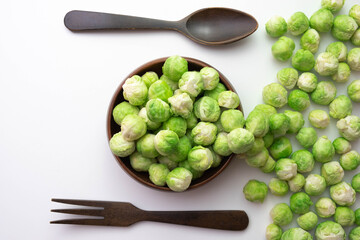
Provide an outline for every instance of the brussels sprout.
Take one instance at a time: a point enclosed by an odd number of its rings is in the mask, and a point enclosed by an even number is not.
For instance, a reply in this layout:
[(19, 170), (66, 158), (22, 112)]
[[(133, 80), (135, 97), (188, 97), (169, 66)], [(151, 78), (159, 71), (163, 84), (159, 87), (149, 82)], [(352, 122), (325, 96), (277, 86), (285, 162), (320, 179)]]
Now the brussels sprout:
[(127, 141), (134, 141), (142, 137), (146, 133), (147, 129), (145, 121), (140, 117), (138, 115), (132, 114), (128, 114), (123, 120), (121, 126), (122, 137)]
[(289, 180), (288, 181), (289, 187), (291, 192), (297, 192), (301, 191), (301, 190), (305, 184), (305, 177), (301, 174), (298, 173), (296, 176)]
[(296, 133), (302, 128), (305, 122), (303, 117), (301, 113), (296, 111), (286, 110), (285, 109), (284, 114), (289, 117), (290, 121), (290, 126), (288, 131), (286, 132), (291, 134)]
[(191, 130), (188, 130), (186, 134), (186, 135), (190, 142), (192, 147), (196, 146), (195, 145), (195, 144), (191, 135)]
[(326, 32), (330, 31), (333, 25), (334, 16), (333, 15), (331, 11), (327, 9), (321, 9), (317, 11), (310, 17), (310, 27), (318, 31), (319, 32)]
[(136, 152), (131, 155), (130, 156), (130, 164), (133, 169), (139, 172), (147, 172), (152, 164), (155, 163), (156, 163), (156, 159), (152, 158), (144, 157), (141, 153), (137, 152)]
[(253, 147), (246, 152), (246, 155), (249, 156), (253, 156), (257, 154), (263, 150), (264, 146), (264, 142), (262, 138), (255, 138), (254, 142)]
[(293, 194), (292, 195), (290, 198), (290, 207), (293, 213), (300, 214), (304, 214), (310, 211), (310, 206), (314, 205), (310, 198), (306, 193), (300, 192), (298, 192)]
[[(358, 193), (360, 193), (360, 173), (356, 174), (355, 176), (353, 176), (351, 184), (353, 189)], [(360, 209), (359, 212), (360, 214)], [(359, 223), (358, 225), (360, 225)], [(360, 222), (360, 219), (359, 220)]]
[(315, 161), (322, 163), (330, 162), (334, 156), (335, 154), (335, 150), (333, 146), (331, 141), (326, 137), (328, 136), (322, 136), (317, 140), (313, 146), (312, 151)]
[(222, 156), (227, 156), (231, 155), (232, 152), (231, 151), (228, 144), (228, 138), (227, 136), (228, 134), (224, 132), (219, 132), (217, 136), (215, 142), (214, 141), (213, 148), (214, 152)]
[(337, 73), (332, 76), (332, 79), (336, 82), (338, 82), (343, 83), (348, 81), (350, 77), (351, 71), (349, 65), (346, 63), (344, 63), (340, 62), (338, 68)]
[(282, 229), (277, 225), (272, 223), (268, 225), (266, 229), (266, 240), (280, 240), (282, 235)]
[(137, 141), (136, 146), (137, 151), (143, 156), (147, 158), (155, 158), (160, 155), (159, 154), (155, 148), (154, 139), (155, 139), (155, 135), (153, 134), (147, 133)]
[(325, 197), (319, 198), (315, 205), (315, 209), (318, 215), (323, 218), (329, 218), (333, 216), (335, 214), (336, 206), (335, 202), (329, 198)]
[(322, 0), (321, 3), (321, 7), (329, 10), (332, 12), (336, 12), (342, 9), (343, 6), (345, 2), (345, 0)]
[(287, 24), (284, 18), (280, 16), (273, 16), (267, 21), (265, 25), (265, 29), (268, 35), (272, 37), (279, 37), (283, 35), (287, 32)]
[(144, 83), (146, 84), (147, 88), (149, 88), (152, 84), (158, 80), (159, 80), (159, 78), (156, 72), (150, 71), (149, 71), (144, 74), (143, 74), (141, 78)]
[(216, 138), (217, 132), (217, 128), (215, 125), (215, 124), (207, 122), (199, 122), (192, 130), (191, 135), (194, 140), (195, 144), (200, 145), (207, 146), (213, 144)]
[(150, 99), (146, 104), (146, 112), (149, 120), (155, 122), (165, 122), (170, 116), (170, 108), (168, 104), (164, 101), (160, 99)]
[(208, 67), (203, 67), (200, 71), (204, 84), (204, 90), (212, 90), (218, 85), (219, 81), (219, 74), (214, 68)]
[(177, 55), (173, 55), (175, 56), (171, 56), (165, 60), (163, 67), (162, 65), (162, 70), (163, 74), (173, 81), (179, 81), (183, 74), (188, 71), (188, 64), (187, 60)]
[(315, 103), (322, 105), (326, 105), (330, 104), (332, 100), (334, 100), (337, 91), (335, 86), (332, 82), (328, 81), (323, 81), (319, 82), (315, 90), (312, 92), (311, 97), (312, 101)]
[(344, 176), (344, 170), (339, 163), (340, 162), (334, 161), (329, 162), (324, 164), (323, 165), (321, 169), (321, 174), (324, 178), (328, 186), (329, 185), (333, 185), (341, 182)]
[(264, 87), (262, 94), (263, 98), (263, 101), (267, 104), (277, 108), (279, 108), (283, 106), (287, 103), (287, 90), (281, 85), (277, 83), (271, 83)]
[(246, 129), (252, 133), (255, 137), (263, 137), (269, 130), (269, 121), (266, 115), (262, 112), (258, 110), (253, 110), (248, 116), (245, 123), (246, 127)]
[(200, 178), (203, 174), (204, 172), (203, 171), (199, 171), (195, 170), (192, 168), (191, 167), (188, 161), (186, 159), (185, 161), (179, 162), (178, 166), (184, 168), (185, 168), (191, 172), (192, 174), (192, 180), (194, 180)]
[(155, 185), (160, 186), (165, 186), (167, 176), (170, 171), (169, 170), (165, 164), (156, 163), (152, 163), (154, 164), (151, 164), (148, 171), (149, 173), (149, 178)]
[(151, 121), (148, 117), (146, 107), (143, 107), (138, 114), (138, 116), (140, 116), (145, 122), (148, 130), (154, 130), (158, 129), (161, 125), (161, 122), (157, 122)]
[(113, 154), (120, 157), (126, 157), (132, 154), (135, 150), (135, 143), (132, 141), (128, 141), (124, 139), (121, 132), (114, 134), (110, 140), (109, 143), (110, 148)]
[(284, 232), (281, 238), (281, 240), (311, 240), (313, 239), (310, 233), (307, 232), (300, 228), (291, 228)]
[(360, 24), (360, 5), (356, 4), (354, 5), (353, 5), (349, 11), (349, 16), (353, 18), (359, 26)]
[(345, 41), (350, 40), (350, 39), (358, 27), (358, 26), (355, 20), (347, 15), (339, 15), (335, 17), (332, 29), (332, 36), (341, 41)]
[(290, 38), (285, 36), (281, 36), (272, 46), (272, 54), (276, 60), (283, 61), (283, 62), (289, 59), (292, 55), (295, 48), (295, 44), (293, 40)]
[(126, 100), (128, 100), (131, 105), (138, 106), (142, 105), (146, 102), (148, 95), (148, 89), (146, 85), (142, 80), (140, 76), (136, 75), (135, 75), (126, 80), (122, 88), (123, 88), (123, 95)]
[(220, 117), (221, 126), (223, 127), (224, 131), (229, 132), (236, 128), (242, 128), (244, 125), (245, 124), (245, 120), (243, 115), (241, 111), (236, 109), (231, 109), (223, 111)]
[(213, 158), (213, 162), (211, 166), (213, 168), (218, 167), (220, 164), (222, 160), (222, 157), (215, 152), (212, 147), (209, 147), (210, 150), (212, 154)]
[(268, 132), (263, 138), (264, 143), (264, 147), (268, 148), (273, 144), (274, 138), (274, 137), (271, 132)]
[(341, 225), (332, 221), (326, 221), (321, 223), (316, 227), (315, 234), (317, 240), (328, 240), (332, 239), (337, 240), (345, 240), (346, 234), (344, 230), (341, 226)]
[(277, 112), (276, 108), (270, 105), (266, 104), (259, 104), (255, 106), (254, 110), (258, 110), (262, 112), (267, 116), (268, 116), (268, 118), (272, 115), (276, 113), (277, 113)]
[(276, 138), (273, 143), (270, 147), (269, 149), (271, 156), (275, 159), (286, 158), (290, 156), (292, 152), (292, 146), (289, 138), (282, 136), (283, 137)]
[(243, 193), (245, 197), (248, 201), (254, 202), (258, 202), (262, 203), (265, 199), (267, 195), (268, 191), (268, 189), (267, 185), (263, 182), (254, 179), (250, 179), (243, 188)]
[(328, 126), (330, 122), (330, 118), (327, 112), (323, 110), (312, 110), (309, 114), (308, 119), (310, 123), (312, 126), (320, 129), (324, 129)]
[(188, 156), (188, 154), (192, 147), (191, 143), (188, 137), (186, 136), (182, 136), (184, 137), (179, 138), (179, 142), (177, 146), (176, 147), (175, 151), (167, 156), (171, 161), (177, 162), (181, 162), (186, 160)]
[[(166, 76), (164, 75), (163, 74), (160, 78), (160, 80), (166, 83), (171, 89), (173, 91), (179, 90), (177, 89), (179, 89), (178, 84), (178, 82), (177, 81), (173, 81)], [(175, 94), (175, 92), (174, 92), (174, 96)]]
[(176, 115), (181, 116), (181, 117), (186, 119), (189, 118), (192, 113), (193, 107), (193, 102), (190, 96), (186, 93), (180, 93), (182, 94), (177, 94), (169, 98), (168, 99), (169, 104), (170, 102), (172, 112)]
[(285, 88), (290, 89), (294, 88), (298, 79), (298, 72), (293, 68), (284, 68), (277, 72), (277, 79)]
[(217, 121), (220, 115), (220, 108), (218, 104), (214, 99), (210, 97), (204, 96), (197, 100), (194, 104), (194, 112), (196, 117), (201, 119), (201, 121), (213, 122)]
[(329, 52), (323, 52), (318, 55), (315, 64), (315, 71), (319, 73), (322, 76), (329, 76), (334, 75), (337, 71), (339, 63), (338, 59), (331, 53)]
[(313, 157), (312, 153), (307, 150), (303, 149), (302, 150), (298, 150), (293, 153), (291, 157), (292, 161), (293, 159), (297, 165), (297, 171), (301, 173), (305, 173), (310, 172), (313, 170), (315, 163), (314, 157)]
[(285, 203), (278, 203), (280, 204), (276, 204), (272, 209), (271, 208), (270, 215), (273, 221), (276, 225), (282, 226), (290, 224), (293, 218), (293, 215), (291, 210), (289, 206)]
[(309, 93), (313, 92), (316, 88), (318, 80), (315, 74), (314, 74), (310, 72), (304, 72), (299, 76), (297, 84), (298, 88), (304, 91)]
[(191, 167), (192, 168), (198, 171), (204, 171), (210, 168), (213, 162), (213, 156), (210, 150), (207, 148), (200, 146), (195, 146), (189, 151), (188, 156), (188, 161)]
[(360, 227), (355, 227), (357, 228), (353, 228), (350, 232), (349, 235), (349, 239), (352, 240), (359, 240), (360, 238)]
[(218, 101), (218, 97), (220, 93), (227, 90), (225, 86), (221, 83), (219, 83), (214, 89), (210, 90), (205, 90), (204, 92), (204, 96), (207, 96), (212, 98), (216, 100), (217, 101)]
[(309, 175), (308, 175), (305, 181), (304, 189), (307, 194), (311, 196), (316, 196), (320, 195), (325, 191), (326, 187), (326, 183), (325, 178), (317, 174), (311, 174)]
[(351, 70), (358, 71), (360, 71), (360, 48), (352, 48), (348, 53), (347, 58), (347, 62)]
[[(318, 50), (320, 42), (320, 36), (318, 32), (314, 29), (308, 29), (303, 35), (300, 40), (300, 45), (302, 49), (310, 51), (313, 54), (315, 54)], [(313, 55), (312, 58), (313, 63), (315, 62), (314, 57)]]
[(347, 89), (347, 93), (351, 100), (355, 102), (360, 102), (360, 80), (355, 80), (348, 85)]
[[(187, 119), (186, 117), (187, 127), (187, 129), (191, 130), (193, 128), (197, 125), (198, 121), (198, 120), (194, 113), (192, 111)], [(218, 126), (217, 125), (218, 130), (220, 130)]]
[(275, 167), (275, 171), (278, 178), (282, 180), (289, 180), (296, 176), (297, 172), (297, 166), (294, 160), (285, 158), (281, 158), (283, 159), (278, 160)]
[(304, 13), (300, 12), (296, 12), (288, 19), (287, 24), (288, 29), (292, 35), (296, 36), (301, 34), (308, 30), (309, 26), (309, 20)]
[(315, 129), (310, 127), (304, 127), (302, 128), (301, 128), (296, 136), (296, 138), (302, 147), (303, 146), (304, 148), (308, 148), (312, 146), (317, 140), (317, 134)]
[(309, 107), (310, 105), (310, 99), (308, 94), (304, 91), (297, 89), (291, 91), (288, 97), (288, 106), (297, 111), (302, 111)]
[(333, 200), (337, 205), (344, 206), (350, 206), (354, 204), (356, 200), (356, 194), (355, 190), (351, 187), (351, 185), (345, 182), (341, 182), (337, 184), (330, 187), (330, 195)]
[(338, 206), (335, 211), (334, 218), (335, 222), (339, 223), (340, 225), (344, 227), (347, 226), (351, 226), (354, 224), (355, 220), (355, 214), (353, 210), (348, 207)]
[(300, 71), (309, 71), (313, 68), (315, 64), (315, 60), (314, 56), (311, 51), (303, 49), (298, 49), (292, 58), (292, 66), (296, 69)]
[(229, 147), (232, 152), (237, 154), (244, 153), (250, 149), (251, 149), (254, 143), (254, 135), (249, 131), (245, 129), (241, 128), (239, 128), (232, 130), (228, 135), (228, 143)]
[(344, 154), (350, 151), (351, 149), (351, 143), (349, 141), (342, 137), (339, 137), (335, 139), (332, 144), (333, 144), (335, 151), (338, 154)]
[(174, 169), (169, 173), (167, 174), (166, 179), (166, 183), (167, 185), (172, 191), (179, 192), (185, 191), (190, 185), (192, 178), (192, 173), (187, 169), (182, 167), (178, 167)]
[(161, 154), (161, 155), (166, 156), (172, 153), (176, 150), (176, 148), (179, 143), (179, 138), (177, 134), (173, 131), (169, 130), (160, 130), (156, 135), (154, 141), (156, 150)]
[(318, 222), (318, 218), (316, 214), (314, 212), (310, 211), (306, 213), (297, 218), (297, 222), (299, 226), (303, 229), (307, 231), (309, 231), (315, 228)]
[(269, 183), (269, 187), (270, 191), (273, 195), (279, 196), (283, 196), (287, 194), (289, 190), (289, 187), (287, 182), (283, 180), (281, 180), (277, 178), (272, 178)]
[(274, 171), (276, 165), (276, 161), (270, 156), (269, 156), (264, 166), (260, 167), (260, 170), (265, 173), (270, 173)]
[(358, 139), (360, 136), (360, 118), (356, 116), (352, 115), (346, 117), (345, 118), (338, 121), (336, 125), (339, 131), (341, 136), (345, 138), (346, 140), (351, 141)]
[(360, 46), (360, 29), (358, 28), (355, 32), (351, 38), (351, 40), (352, 44), (356, 46)]
[(235, 93), (231, 91), (224, 91), (220, 93), (218, 97), (218, 102), (219, 106), (227, 108), (236, 108), (240, 105), (240, 101), (239, 96)]
[(346, 45), (342, 42), (341, 41), (337, 41), (329, 44), (326, 49), (326, 52), (328, 52), (332, 54), (337, 58), (339, 62), (343, 62), (346, 61), (347, 53), (347, 49)]
[(179, 81), (179, 87), (182, 91), (187, 93), (192, 97), (197, 97), (204, 88), (204, 85), (202, 77), (200, 73), (196, 71), (189, 71), (184, 73)]
[(267, 149), (265, 148), (263, 148), (260, 152), (255, 155), (251, 156), (247, 156), (246, 161), (246, 162), (249, 166), (256, 167), (263, 167), (266, 163), (269, 157), (269, 154)]
[(135, 106), (133, 106), (129, 103), (125, 101), (124, 101), (114, 107), (112, 114), (115, 122), (119, 125), (121, 125), (121, 122), (125, 117), (126, 116), (130, 114), (137, 114), (139, 113), (139, 109)]
[(288, 130), (289, 130), (290, 126), (290, 118), (286, 115), (283, 113), (278, 113), (272, 115), (269, 120), (269, 126), (271, 133), (273, 133), (275, 135), (285, 135)]
[(344, 170), (351, 171), (351, 170), (355, 170), (360, 164), (360, 154), (354, 150), (353, 150), (341, 155), (340, 159), (340, 163)]
[(162, 129), (165, 130), (171, 130), (175, 132), (178, 136), (179, 138), (185, 135), (187, 127), (187, 123), (185, 119), (180, 117), (172, 117), (163, 123)]
[(359, 208), (355, 210), (355, 223), (360, 226), (360, 208)]
[(329, 111), (330, 116), (337, 119), (341, 119), (347, 117), (345, 116), (351, 115), (352, 111), (352, 105), (351, 101), (348, 97), (344, 95), (341, 95), (337, 97), (330, 103), (329, 107), (330, 113)]

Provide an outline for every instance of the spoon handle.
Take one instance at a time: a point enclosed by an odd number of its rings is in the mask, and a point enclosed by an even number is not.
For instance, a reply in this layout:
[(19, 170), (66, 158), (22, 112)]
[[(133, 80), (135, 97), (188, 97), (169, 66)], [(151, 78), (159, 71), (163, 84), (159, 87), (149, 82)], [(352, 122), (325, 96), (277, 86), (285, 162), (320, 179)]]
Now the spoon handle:
[(74, 10), (67, 13), (64, 19), (64, 23), (66, 27), (70, 30), (74, 31), (89, 30), (102, 30), (125, 29), (175, 29), (177, 24), (173, 21), (168, 21), (146, 18), (124, 15), (123, 15), (95, 12)]

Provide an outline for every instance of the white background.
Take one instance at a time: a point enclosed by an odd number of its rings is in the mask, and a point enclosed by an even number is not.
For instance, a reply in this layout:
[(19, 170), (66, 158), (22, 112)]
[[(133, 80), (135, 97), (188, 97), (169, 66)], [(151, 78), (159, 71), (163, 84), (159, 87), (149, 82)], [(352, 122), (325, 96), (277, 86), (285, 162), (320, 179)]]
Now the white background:
[[(119, 84), (133, 69), (150, 60), (176, 54), (200, 59), (216, 67), (231, 81), (240, 96), (246, 116), (256, 104), (262, 103), (261, 91), (265, 85), (276, 81), (276, 72), (282, 68), (290, 66), (290, 62), (280, 63), (273, 59), (270, 49), (275, 40), (267, 36), (264, 29), (265, 22), (273, 15), (280, 15), (287, 19), (296, 11), (303, 11), (308, 17), (320, 7), (320, 0), (225, 1), (167, 1), (163, 0), (145, 1), (136, 0), (128, 1), (75, 1), (15, 0), (1, 2), (0, 63), (0, 224), (0, 239), (142, 239), (264, 239), (265, 228), (270, 223), (269, 210), (278, 202), (288, 202), (290, 193), (285, 197), (268, 196), (263, 204), (248, 203), (243, 197), (242, 188), (249, 179), (255, 178), (268, 182), (275, 174), (265, 174), (258, 170), (247, 166), (243, 159), (236, 159), (213, 181), (197, 189), (182, 193), (172, 193), (153, 190), (136, 182), (123, 171), (114, 159), (108, 147), (105, 129), (107, 108), (113, 93)], [(252, 36), (234, 44), (217, 47), (203, 46), (193, 42), (177, 32), (165, 31), (155, 31), (92, 33), (72, 33), (63, 26), (63, 16), (72, 9), (99, 11), (170, 20), (178, 20), (198, 9), (215, 6), (235, 8), (250, 13), (258, 20), (259, 28)], [(192, 210), (243, 209), (249, 214), (250, 224), (246, 231), (238, 232), (213, 230), (149, 222), (143, 222), (125, 228), (60, 225), (50, 225), (49, 221), (66, 217), (66, 215), (51, 213), (50, 209), (65, 206), (50, 202), (53, 197), (118, 201), (128, 201), (145, 210)], [(338, 136), (333, 119), (327, 130), (318, 131), (319, 136), (327, 134), (331, 140)], [(329, 42), (334, 41), (330, 33), (321, 34), (322, 39), (319, 52), (324, 51)], [(348, 0), (340, 13), (346, 14), (352, 5), (359, 2)], [(346, 93), (346, 84), (337, 84), (340, 95)], [(306, 118), (311, 108), (328, 108), (314, 105), (304, 112)], [(345, 173), (348, 182), (356, 171)], [(350, 80), (360, 79), (359, 73), (353, 73)], [(359, 104), (354, 104), (354, 113), (359, 115)], [(360, 150), (358, 142), (353, 142), (353, 149)], [(298, 149), (297, 141), (292, 138), (294, 149)], [(296, 44), (299, 49), (299, 37), (295, 37)], [(359, 199), (353, 209), (360, 206)], [(319, 173), (319, 165), (314, 172)], [(292, 226), (296, 226), (295, 217)]]

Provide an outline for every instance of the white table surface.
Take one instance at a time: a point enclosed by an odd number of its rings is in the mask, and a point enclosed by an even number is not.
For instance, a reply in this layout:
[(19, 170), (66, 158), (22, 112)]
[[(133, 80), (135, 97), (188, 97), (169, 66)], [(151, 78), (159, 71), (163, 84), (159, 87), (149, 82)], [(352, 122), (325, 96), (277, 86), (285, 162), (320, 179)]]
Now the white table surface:
[[(262, 88), (267, 84), (276, 81), (276, 72), (282, 68), (290, 66), (290, 62), (280, 63), (273, 59), (270, 49), (275, 40), (267, 36), (264, 29), (265, 22), (273, 15), (281, 15), (286, 19), (297, 11), (302, 11), (309, 16), (320, 7), (320, 0), (225, 1), (167, 1), (163, 0), (145, 1), (136, 0), (128, 1), (89, 1), (81, 0), (75, 1), (16, 0), (2, 2), (0, 18), (1, 25), (0, 44), (0, 187), (1, 191), (0, 206), (0, 239), (128, 239), (264, 239), (265, 228), (270, 222), (269, 211), (276, 203), (289, 201), (290, 193), (285, 197), (268, 196), (264, 204), (256, 204), (246, 201), (242, 192), (243, 185), (252, 177), (268, 182), (275, 174), (265, 174), (254, 168), (247, 166), (243, 159), (234, 160), (217, 178), (200, 188), (182, 193), (160, 192), (141, 185), (128, 176), (119, 166), (109, 150), (105, 129), (107, 108), (113, 93), (124, 77), (141, 64), (153, 59), (176, 54), (200, 59), (216, 67), (232, 82), (241, 98), (245, 113), (249, 113), (256, 104), (262, 103)], [(259, 21), (259, 29), (251, 36), (237, 43), (219, 47), (210, 47), (197, 44), (176, 32), (166, 31), (114, 32), (110, 33), (72, 33), (63, 26), (63, 18), (66, 12), (73, 9), (99, 11), (171, 20), (177, 20), (198, 9), (215, 6), (235, 8), (252, 14)], [(213, 230), (149, 222), (143, 222), (125, 228), (60, 225), (50, 225), (49, 221), (66, 217), (60, 214), (50, 213), (50, 209), (66, 206), (50, 202), (53, 197), (62, 198), (89, 199), (116, 201), (128, 201), (145, 210), (192, 210), (245, 209), (249, 215), (250, 223), (246, 231), (237, 232)], [(319, 135), (327, 135), (332, 139), (338, 136), (332, 119), (329, 129), (318, 131)], [(324, 51), (328, 43), (334, 40), (329, 33), (321, 34), (322, 40), (319, 52)], [(347, 13), (351, 6), (359, 1), (348, 0), (340, 13)], [(344, 94), (347, 84), (337, 84), (340, 94)], [(348, 182), (359, 169), (345, 174)], [(360, 79), (360, 73), (353, 73), (350, 80)], [(305, 111), (306, 116), (312, 108), (328, 109), (314, 105)], [(354, 113), (359, 114), (359, 104), (354, 104)], [(353, 142), (353, 149), (360, 150), (358, 142)], [(294, 149), (299, 149), (297, 142), (292, 138)], [(295, 37), (296, 44), (299, 49), (299, 37)], [(360, 206), (358, 199), (354, 209)], [(285, 227), (296, 226), (295, 219), (292, 225)], [(319, 165), (314, 172), (319, 172)]]

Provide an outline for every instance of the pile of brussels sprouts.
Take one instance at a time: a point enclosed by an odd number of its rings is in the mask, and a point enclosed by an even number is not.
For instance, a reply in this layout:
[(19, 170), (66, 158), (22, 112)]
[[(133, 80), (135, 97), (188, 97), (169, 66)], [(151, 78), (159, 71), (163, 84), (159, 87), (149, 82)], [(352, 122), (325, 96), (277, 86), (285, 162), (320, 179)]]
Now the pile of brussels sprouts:
[[(244, 187), (243, 191), (246, 199), (253, 202), (263, 202), (269, 192), (277, 196), (284, 196), (291, 190), (290, 204), (280, 203), (274, 206), (270, 213), (272, 223), (266, 228), (266, 240), (294, 240), (313, 239), (310, 231), (314, 230), (317, 240), (338, 240), (347, 238), (343, 227), (358, 225), (350, 231), (349, 238), (353, 240), (360, 240), (360, 209), (350, 209), (356, 200), (356, 192), (360, 193), (360, 172), (352, 177), (352, 182), (348, 183), (343, 180), (345, 172), (357, 169), (360, 164), (360, 154), (352, 149), (351, 142), (360, 138), (360, 118), (352, 114), (352, 103), (360, 103), (360, 80), (353, 81), (347, 87), (347, 95), (337, 95), (337, 90), (333, 82), (342, 83), (348, 82), (352, 71), (360, 71), (360, 47), (352, 47), (349, 51), (344, 42), (349, 41), (351, 45), (360, 46), (360, 5), (353, 5), (347, 15), (335, 15), (344, 5), (345, 0), (321, 0), (321, 8), (309, 18), (302, 12), (296, 12), (286, 21), (281, 16), (274, 16), (265, 24), (266, 32), (272, 37), (278, 38), (271, 48), (274, 59), (284, 62), (290, 60), (291, 66), (278, 71), (277, 76), (278, 82), (269, 84), (263, 88), (262, 92), (264, 104), (257, 105), (245, 120), (245, 128), (256, 137), (250, 149), (246, 153), (248, 165), (259, 168), (265, 173), (275, 172), (276, 177), (272, 178), (268, 184), (252, 178)], [(324, 129), (329, 126), (331, 118), (337, 120), (338, 137), (332, 141), (326, 136), (318, 136), (316, 129)], [(328, 45), (325, 52), (318, 53), (322, 33), (329, 32), (337, 40)], [(312, 102), (316, 105), (328, 106), (328, 111), (320, 110), (311, 110), (307, 117), (312, 127), (304, 127), (305, 117), (302, 113)], [(288, 32), (292, 35), (300, 37), (300, 49), (294, 53), (295, 43), (293, 39), (283, 35)], [(303, 149), (294, 151), (288, 134), (293, 134)], [(282, 227), (290, 224), (295, 216), (298, 226), (284, 231)], [(318, 174), (313, 171), (315, 164), (321, 164), (321, 172)], [(277, 111), (286, 105), (292, 110)], [(319, 81), (318, 76), (326, 79)], [(315, 210), (311, 211), (311, 205)]]
[(219, 80), (219, 74), (214, 68), (205, 67), (198, 71), (189, 71), (186, 59), (176, 55), (167, 58), (162, 68), (163, 75), (159, 78), (155, 72), (147, 72), (142, 76), (135, 75), (125, 81), (123, 88), (123, 95), (126, 100), (117, 105), (113, 110), (113, 118), (116, 123), (121, 126), (121, 131), (113, 135), (109, 142), (110, 148), (114, 155), (121, 157), (129, 157), (132, 168), (140, 172), (148, 172), (150, 181), (158, 186), (167, 186), (172, 190), (178, 192), (185, 191), (193, 180), (201, 177), (204, 171), (219, 166), (222, 158), (235, 153), (242, 153), (252, 148), (254, 137), (251, 132), (243, 128), (245, 122), (243, 114), (238, 108), (240, 104), (240, 100), (237, 94), (228, 90)]

